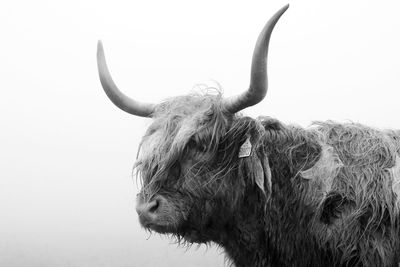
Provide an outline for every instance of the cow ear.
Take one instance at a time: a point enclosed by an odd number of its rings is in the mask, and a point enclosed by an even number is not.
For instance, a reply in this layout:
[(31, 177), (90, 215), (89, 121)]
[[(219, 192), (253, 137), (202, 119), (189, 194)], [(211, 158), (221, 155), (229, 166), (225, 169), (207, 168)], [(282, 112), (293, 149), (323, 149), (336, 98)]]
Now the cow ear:
[(253, 169), (254, 181), (258, 188), (262, 191), (265, 196), (269, 195), (269, 194), (271, 190), (271, 172), (270, 167), (268, 162), (268, 158), (264, 154), (264, 158), (260, 158), (257, 154), (253, 160), (254, 164), (253, 165)]
[(254, 161), (254, 175), (255, 183), (259, 189), (263, 192), (264, 196), (266, 194), (264, 184), (265, 183), (263, 167), (261, 161), (257, 156), (256, 159)]
[(265, 188), (267, 189), (267, 192), (269, 196), (272, 191), (272, 179), (271, 170), (269, 164), (269, 160), (267, 156), (268, 155), (264, 155), (264, 157), (261, 161), (263, 170), (265, 183), (266, 184)]

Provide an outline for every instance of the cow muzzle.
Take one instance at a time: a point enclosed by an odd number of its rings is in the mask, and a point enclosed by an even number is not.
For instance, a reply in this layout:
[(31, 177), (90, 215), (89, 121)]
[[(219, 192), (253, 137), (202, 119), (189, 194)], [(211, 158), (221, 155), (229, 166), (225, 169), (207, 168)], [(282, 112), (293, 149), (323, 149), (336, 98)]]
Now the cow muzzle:
[(162, 213), (163, 207), (165, 207), (167, 202), (165, 198), (159, 195), (148, 201), (144, 201), (139, 197), (137, 200), (136, 208), (136, 212), (138, 213), (140, 223), (145, 227), (150, 229), (159, 228), (157, 227), (160, 223), (160, 217)]

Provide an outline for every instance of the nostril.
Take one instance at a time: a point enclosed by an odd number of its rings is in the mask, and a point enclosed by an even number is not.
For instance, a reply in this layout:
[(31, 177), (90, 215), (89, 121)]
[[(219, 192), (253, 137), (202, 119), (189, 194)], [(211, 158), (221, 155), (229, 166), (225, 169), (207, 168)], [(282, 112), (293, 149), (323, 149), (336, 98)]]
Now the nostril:
[(159, 200), (155, 199), (157, 200), (154, 200), (150, 203), (149, 204), (148, 210), (150, 213), (154, 213), (158, 208), (160, 203), (159, 204)]
[(164, 198), (159, 196), (157, 196), (148, 202), (144, 202), (143, 203), (141, 199), (138, 199), (136, 207), (135, 206), (137, 214), (142, 217), (146, 217), (151, 216), (151, 217), (156, 216), (160, 209), (163, 208), (163, 202), (165, 202)]

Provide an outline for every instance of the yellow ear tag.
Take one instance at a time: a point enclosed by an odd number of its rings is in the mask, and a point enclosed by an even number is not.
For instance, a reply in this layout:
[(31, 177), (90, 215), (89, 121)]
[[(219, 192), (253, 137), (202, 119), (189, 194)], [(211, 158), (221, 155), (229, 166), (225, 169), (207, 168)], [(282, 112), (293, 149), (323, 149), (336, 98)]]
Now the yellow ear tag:
[(251, 141), (250, 143), (250, 138), (248, 137), (245, 142), (244, 142), (240, 148), (238, 157), (241, 158), (250, 156), (252, 148)]

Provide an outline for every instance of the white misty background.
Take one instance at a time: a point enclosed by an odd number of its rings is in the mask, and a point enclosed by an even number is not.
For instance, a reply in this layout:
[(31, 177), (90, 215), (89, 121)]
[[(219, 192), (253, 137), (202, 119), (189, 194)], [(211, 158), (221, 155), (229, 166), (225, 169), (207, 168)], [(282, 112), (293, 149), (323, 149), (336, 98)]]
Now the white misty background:
[[(167, 238), (149, 235), (140, 228), (134, 208), (138, 187), (131, 173), (141, 136), (150, 120), (134, 117), (119, 110), (107, 99), (99, 83), (95, 57), (97, 40), (102, 38), (110, 69), (117, 84), (125, 93), (142, 101), (156, 102), (168, 97), (190, 92), (195, 84), (219, 81), (226, 95), (236, 94), (248, 87), (251, 55), (258, 33), (270, 16), (287, 2), (283, 1), (105, 1), (5, 1), (0, 6), (0, 79), (1, 83), (0, 114), (0, 266), (224, 266), (223, 254), (213, 248), (178, 248)], [(265, 102), (244, 111), (249, 116), (268, 115), (285, 122), (306, 126), (315, 120), (355, 121), (381, 128), (400, 128), (399, 110), (400, 22), (398, 1), (336, 1), (328, 3), (315, 1), (294, 1), (278, 23), (271, 39), (269, 62), (270, 87)]]

